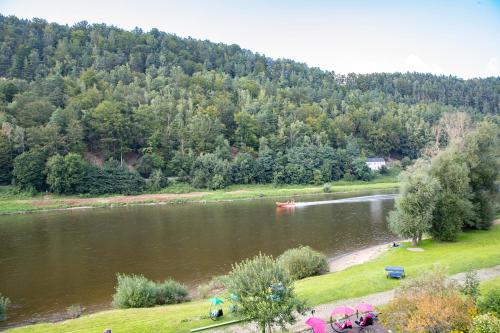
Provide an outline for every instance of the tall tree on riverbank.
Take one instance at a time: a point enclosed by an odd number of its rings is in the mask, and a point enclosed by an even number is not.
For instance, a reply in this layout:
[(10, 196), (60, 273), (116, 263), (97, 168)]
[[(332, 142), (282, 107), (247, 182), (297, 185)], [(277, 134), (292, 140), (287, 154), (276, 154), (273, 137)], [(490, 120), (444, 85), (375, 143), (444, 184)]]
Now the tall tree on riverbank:
[(466, 137), (464, 148), (464, 158), (470, 171), (469, 175), (472, 192), (471, 201), (473, 205), (474, 215), (466, 222), (466, 226), (478, 229), (487, 229), (491, 226), (494, 216), (494, 209), (493, 207), (494, 197), (498, 192), (495, 182), (498, 179), (500, 166), (500, 126), (492, 122), (483, 121), (477, 125), (475, 129)]
[(444, 241), (455, 241), (458, 234), (467, 221), (471, 220), (473, 213), (473, 207), (470, 199), (472, 194), (469, 184), (469, 169), (464, 160), (464, 156), (459, 153), (456, 146), (452, 146), (447, 149), (439, 153), (432, 161), (430, 171), (431, 175), (439, 181), (440, 189), (432, 220), (432, 226), (429, 233), (436, 239)]
[(411, 167), (402, 175), (401, 196), (396, 201), (396, 209), (389, 214), (389, 226), (391, 231), (404, 238), (411, 238), (413, 246), (417, 246), (420, 242), (423, 234), (427, 232), (431, 229), (434, 210), (438, 201), (438, 196), (440, 188), (438, 180), (429, 174), (429, 163), (420, 159), (415, 165)]

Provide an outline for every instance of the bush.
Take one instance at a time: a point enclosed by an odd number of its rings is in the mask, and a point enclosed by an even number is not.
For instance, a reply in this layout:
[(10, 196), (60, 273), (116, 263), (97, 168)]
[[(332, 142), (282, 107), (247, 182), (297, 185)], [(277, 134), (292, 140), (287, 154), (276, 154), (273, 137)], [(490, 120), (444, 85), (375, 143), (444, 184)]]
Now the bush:
[(32, 191), (41, 191), (45, 189), (45, 164), (46, 158), (44, 153), (38, 150), (31, 150), (18, 155), (13, 162), (13, 170), (12, 174), (16, 185), (25, 190)]
[(406, 156), (401, 160), (401, 166), (404, 170), (405, 169), (412, 164), (412, 162), (410, 158)]
[(59, 194), (63, 193), (68, 194), (73, 193), (77, 193), (84, 185), (85, 174), (87, 169), (87, 164), (80, 155), (74, 153), (70, 153), (63, 157), (59, 153), (49, 158), (46, 164), (47, 183), (51, 191)]
[(489, 312), (490, 312), (498, 316), (500, 316), (500, 289), (493, 289), (483, 296), (479, 302), (478, 306), (480, 311), (484, 313)]
[(84, 181), (83, 180), (84, 187), (80, 191), (81, 193), (100, 194), (109, 194), (114, 193), (125, 194), (129, 194), (141, 192), (144, 188), (145, 182), (143, 178), (136, 172), (131, 172), (125, 167), (121, 166), (119, 162), (115, 160), (109, 160), (104, 164), (103, 169), (95, 166), (88, 166)]
[(186, 300), (188, 293), (187, 289), (183, 285), (176, 281), (169, 279), (171, 280), (166, 280), (162, 283), (156, 283), (156, 304), (160, 305), (167, 304), (171, 304), (180, 303)]
[(291, 278), (296, 280), (315, 275), (321, 274), (327, 272), (329, 268), (327, 261), (326, 256), (314, 250), (307, 246), (300, 246), (302, 247), (286, 250), (278, 259), (279, 263), (283, 265), (288, 272)]
[(4, 296), (0, 293), (0, 321), (4, 321), (5, 320), (7, 316), (6, 315), (7, 310), (11, 302), (10, 303), (10, 299)]
[(255, 257), (234, 265), (226, 280), (226, 284), (228, 291), (236, 296), (234, 303), (238, 310), (238, 314), (244, 318), (248, 318), (257, 323), (263, 332), (276, 324), (283, 328), (287, 325), (296, 322), (295, 313), (304, 313), (304, 304), (296, 296), (293, 289), (293, 282), (284, 267), (278, 263), (271, 257), (260, 254)]
[(379, 170), (379, 174), (382, 175), (387, 175), (389, 172), (389, 170), (386, 165), (382, 165)]
[(323, 184), (323, 192), (326, 193), (331, 193), (332, 189), (332, 188), (330, 183), (327, 183)]
[(113, 306), (116, 308), (131, 308), (150, 307), (156, 304), (156, 288), (155, 283), (147, 279), (141, 275), (140, 276), (136, 275), (129, 276), (122, 274), (117, 275), (118, 284), (116, 288), (116, 292), (113, 296)]
[(478, 275), (476, 271), (468, 271), (466, 274), (464, 285), (462, 286), (461, 291), (464, 295), (469, 296), (473, 301), (476, 305), (480, 292), (479, 291), (479, 286), (480, 284)]
[(396, 292), (396, 296), (387, 306), (382, 317), (384, 324), (393, 328), (399, 332), (449, 332), (454, 330), (463, 331), (467, 331), (472, 325), (472, 316), (475, 312), (475, 307), (470, 299), (461, 297), (458, 289), (455, 284), (447, 282), (445, 274), (441, 271), (435, 270), (413, 279), (406, 280)]
[(473, 321), (473, 327), (470, 333), (496, 333), (500, 332), (500, 319), (495, 316), (495, 315), (487, 313), (482, 315), (476, 316)]
[(150, 191), (159, 191), (164, 188), (168, 186), (168, 179), (166, 178), (161, 170), (157, 169), (152, 172), (150, 176), (146, 181), (146, 188)]
[(133, 275), (129, 276), (122, 274), (117, 275), (118, 284), (116, 288), (116, 292), (113, 297), (113, 306), (116, 308), (133, 308), (150, 307), (155, 305), (159, 305), (180, 303), (187, 300), (188, 296), (188, 290), (181, 284), (174, 280), (166, 280), (162, 283), (156, 283), (147, 279), (143, 276)]

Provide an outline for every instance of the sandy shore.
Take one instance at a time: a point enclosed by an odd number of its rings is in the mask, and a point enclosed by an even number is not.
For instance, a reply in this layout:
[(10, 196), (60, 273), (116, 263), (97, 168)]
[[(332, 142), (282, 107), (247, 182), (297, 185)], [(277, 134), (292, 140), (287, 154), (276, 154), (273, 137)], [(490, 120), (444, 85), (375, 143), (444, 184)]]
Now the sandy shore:
[(392, 243), (393, 242), (374, 246), (368, 248), (353, 252), (338, 257), (330, 258), (329, 263), (330, 272), (334, 272), (341, 271), (349, 267), (367, 262), (377, 257), (384, 252), (391, 248)]

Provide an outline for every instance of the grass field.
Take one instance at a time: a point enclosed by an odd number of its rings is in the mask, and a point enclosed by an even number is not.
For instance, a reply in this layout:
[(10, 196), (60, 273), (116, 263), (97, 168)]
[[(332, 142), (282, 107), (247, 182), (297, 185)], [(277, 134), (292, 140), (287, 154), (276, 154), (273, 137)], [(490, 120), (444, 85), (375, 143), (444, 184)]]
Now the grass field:
[[(352, 267), (344, 271), (305, 279), (297, 282), (296, 287), (297, 294), (303, 299), (307, 299), (310, 305), (315, 305), (332, 301), (365, 295), (394, 288), (399, 284), (398, 280), (386, 280), (383, 267), (387, 265), (403, 265), (409, 277), (424, 273), (435, 264), (443, 265), (448, 269), (448, 273), (452, 274), (468, 270), (489, 267), (500, 264), (500, 225), (496, 225), (489, 231), (475, 231), (461, 234), (457, 243), (441, 243), (430, 240), (425, 240), (422, 246), (425, 252), (411, 252), (403, 248), (392, 249), (371, 262)], [(66, 333), (75, 332), (89, 332), (101, 333), (106, 328), (110, 328), (115, 332), (172, 332), (186, 332), (193, 328), (207, 325), (213, 322), (206, 318), (209, 307), (207, 300), (175, 305), (158, 307), (147, 309), (112, 310), (84, 316), (80, 318), (53, 324), (41, 324), (13, 329), (8, 333), (33, 332), (62, 332)], [(481, 285), (483, 289), (496, 287), (500, 282), (500, 278), (492, 282), (486, 282)], [(235, 319), (228, 316), (224, 320)]]
[[(46, 195), (40, 194), (33, 196), (26, 193), (19, 193), (10, 187), (0, 187), (0, 214), (6, 214), (22, 212), (83, 207), (103, 207), (162, 202), (180, 203), (204, 201), (218, 201), (251, 199), (267, 197), (285, 197), (323, 193), (323, 186), (301, 185), (286, 185), (277, 187), (270, 184), (264, 185), (232, 185), (222, 190), (211, 191), (204, 189), (196, 189), (185, 183), (174, 183), (160, 192), (149, 195), (134, 195), (126, 196), (112, 195), (91, 197), (87, 195), (74, 196), (66, 196), (50, 194)], [(332, 182), (331, 192), (346, 192), (368, 190), (398, 188), (397, 175), (379, 176), (368, 182), (357, 181), (349, 182), (344, 181)]]

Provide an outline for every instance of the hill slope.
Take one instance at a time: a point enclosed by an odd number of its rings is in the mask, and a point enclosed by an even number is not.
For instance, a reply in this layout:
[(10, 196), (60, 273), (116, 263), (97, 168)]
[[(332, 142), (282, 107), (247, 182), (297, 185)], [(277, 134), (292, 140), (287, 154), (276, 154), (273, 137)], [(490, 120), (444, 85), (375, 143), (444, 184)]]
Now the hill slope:
[[(432, 130), (444, 113), (462, 111), (476, 119), (499, 114), (500, 78), (462, 80), (457, 78), (414, 73), (399, 74), (339, 75), (289, 60), (275, 60), (239, 47), (180, 37), (153, 29), (146, 33), (140, 30), (127, 31), (107, 25), (82, 22), (70, 27), (35, 19), (30, 21), (0, 15), (0, 120), (3, 129), (0, 138), (0, 182), (9, 183), (13, 179), (21, 187), (65, 193), (126, 193), (139, 191), (146, 187), (153, 191), (164, 186), (164, 176), (182, 176), (198, 187), (219, 188), (231, 183), (321, 183), (339, 179), (366, 179), (371, 176), (364, 166), (363, 157), (373, 155), (415, 158), (434, 137)], [(141, 157), (131, 167), (141, 174), (130, 173), (112, 161), (101, 167), (92, 166), (78, 156), (91, 156), (122, 161), (127, 154)], [(71, 170), (73, 176), (64, 178)]]

